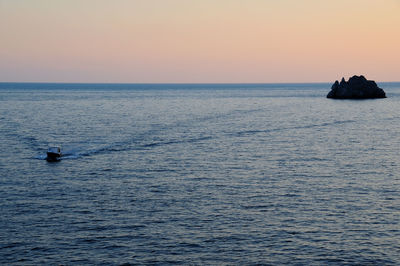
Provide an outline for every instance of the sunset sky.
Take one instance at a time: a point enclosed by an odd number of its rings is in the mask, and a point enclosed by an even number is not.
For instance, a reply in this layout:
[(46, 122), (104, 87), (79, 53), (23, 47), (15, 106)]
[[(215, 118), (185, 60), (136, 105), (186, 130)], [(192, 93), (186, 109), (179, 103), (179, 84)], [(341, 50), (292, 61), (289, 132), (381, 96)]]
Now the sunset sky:
[(106, 82), (151, 83), (203, 83), (315, 82), (329, 82), (356, 74), (364, 74), (369, 79), (380, 81), (400, 81), (400, 0), (337, 0), (333, 1), (317, 0), (113, 0), (0, 0), (0, 82), (16, 81), (31, 82)]

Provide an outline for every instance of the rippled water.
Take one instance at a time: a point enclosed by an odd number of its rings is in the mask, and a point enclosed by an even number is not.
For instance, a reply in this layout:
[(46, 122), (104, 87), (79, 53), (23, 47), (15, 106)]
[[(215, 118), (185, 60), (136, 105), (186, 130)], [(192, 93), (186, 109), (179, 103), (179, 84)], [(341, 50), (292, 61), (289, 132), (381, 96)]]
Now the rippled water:
[[(381, 84), (389, 98), (377, 100), (342, 101), (325, 99), (330, 84), (176, 85), (47, 84), (13, 84), (1, 83), (0, 92), (0, 264), (252, 264), (400, 264), (400, 83)], [(51, 163), (45, 161), (47, 146), (61, 145), (65, 155), (61, 162)]]

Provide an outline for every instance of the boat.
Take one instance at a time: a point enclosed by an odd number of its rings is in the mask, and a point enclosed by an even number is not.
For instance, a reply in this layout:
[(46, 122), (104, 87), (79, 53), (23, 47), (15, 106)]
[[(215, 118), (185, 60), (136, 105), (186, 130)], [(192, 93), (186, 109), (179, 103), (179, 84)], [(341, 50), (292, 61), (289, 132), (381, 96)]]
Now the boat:
[(56, 161), (60, 160), (62, 155), (60, 147), (49, 147), (47, 152), (47, 156), (46, 160), (49, 161)]

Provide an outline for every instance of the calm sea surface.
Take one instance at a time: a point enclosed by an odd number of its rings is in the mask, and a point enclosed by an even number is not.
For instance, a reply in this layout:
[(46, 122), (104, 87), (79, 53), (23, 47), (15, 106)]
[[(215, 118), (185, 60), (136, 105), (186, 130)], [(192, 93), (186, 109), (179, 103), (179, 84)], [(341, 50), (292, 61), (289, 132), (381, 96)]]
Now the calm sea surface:
[[(381, 83), (389, 98), (376, 100), (337, 100), (325, 99), (331, 84), (140, 85), (86, 84), (24, 84), (0, 83), (0, 264), (198, 264), (205, 265), (272, 264), (321, 265), (360, 264), (399, 265), (400, 259), (400, 83)], [(47, 147), (60, 144), (65, 156), (60, 162), (50, 163), (45, 160)]]

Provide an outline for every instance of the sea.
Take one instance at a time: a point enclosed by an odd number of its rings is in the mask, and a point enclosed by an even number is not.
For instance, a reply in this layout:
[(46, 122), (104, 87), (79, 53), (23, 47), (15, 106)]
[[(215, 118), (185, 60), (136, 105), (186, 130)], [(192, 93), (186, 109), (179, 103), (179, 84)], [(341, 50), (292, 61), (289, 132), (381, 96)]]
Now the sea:
[[(0, 83), (0, 265), (400, 265), (400, 83), (379, 83), (389, 98), (370, 100), (335, 100), (325, 98), (332, 85), (327, 83), (293, 84), (94, 84)], [(62, 160), (55, 162), (46, 162), (46, 150), (52, 146), (62, 147)]]

